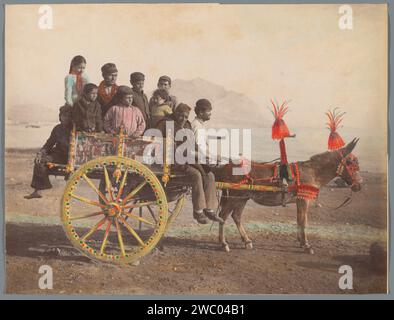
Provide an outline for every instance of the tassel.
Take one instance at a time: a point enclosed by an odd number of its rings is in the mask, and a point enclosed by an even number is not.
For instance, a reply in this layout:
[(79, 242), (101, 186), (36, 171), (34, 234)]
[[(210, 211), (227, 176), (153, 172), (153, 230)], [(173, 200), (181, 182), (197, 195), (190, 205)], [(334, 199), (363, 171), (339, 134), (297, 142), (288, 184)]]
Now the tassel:
[(283, 119), (284, 115), (287, 113), (288, 109), (287, 105), (286, 107), (287, 102), (285, 101), (283, 102), (281, 106), (277, 106), (271, 99), (271, 102), (273, 106), (273, 111), (271, 111), (274, 116), (275, 120), (273, 125), (272, 128), (272, 139), (276, 140), (280, 140), (291, 135), (288, 128), (286, 124)]
[(328, 140), (328, 149), (332, 151), (337, 150), (341, 148), (345, 145), (344, 141), (337, 131), (338, 128), (340, 123), (342, 122), (345, 112), (342, 112), (336, 113), (336, 107), (333, 111), (329, 110), (331, 111), (326, 112), (326, 114), (328, 118), (327, 128), (330, 130), (330, 134)]
[(331, 150), (337, 150), (341, 148), (345, 145), (345, 143), (339, 134), (335, 131), (330, 133), (328, 141), (328, 149)]

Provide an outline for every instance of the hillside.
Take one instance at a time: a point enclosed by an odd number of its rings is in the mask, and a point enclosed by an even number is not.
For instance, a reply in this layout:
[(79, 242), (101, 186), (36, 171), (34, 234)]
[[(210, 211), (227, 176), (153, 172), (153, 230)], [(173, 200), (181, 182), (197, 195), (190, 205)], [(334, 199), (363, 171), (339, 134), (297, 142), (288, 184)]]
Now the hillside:
[[(202, 79), (198, 78), (190, 80), (173, 80), (172, 93), (177, 96), (179, 102), (183, 102), (193, 107), (198, 99), (203, 98), (209, 99), (212, 103), (214, 108), (211, 121), (210, 126), (215, 127), (240, 128), (245, 127), (270, 127), (272, 119), (267, 119), (270, 115), (265, 106), (260, 106), (243, 94), (228, 90), (223, 87)], [(60, 106), (45, 106), (24, 104), (14, 106), (7, 108), (6, 119), (6, 124), (16, 124), (29, 125), (39, 123), (57, 122), (58, 118), (58, 110)], [(151, 96), (151, 90), (147, 90), (148, 98)], [(191, 113), (190, 120), (195, 116)]]

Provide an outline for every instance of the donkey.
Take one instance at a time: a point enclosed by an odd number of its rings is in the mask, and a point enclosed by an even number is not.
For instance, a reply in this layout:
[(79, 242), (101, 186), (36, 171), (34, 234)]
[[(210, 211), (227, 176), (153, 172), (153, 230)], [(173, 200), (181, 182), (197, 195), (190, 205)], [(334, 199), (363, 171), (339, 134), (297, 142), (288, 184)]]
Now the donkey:
[[(246, 249), (253, 249), (252, 240), (248, 236), (242, 222), (242, 214), (248, 200), (251, 199), (260, 205), (269, 206), (279, 206), (284, 203), (296, 203), (297, 209), (297, 239), (301, 247), (306, 252), (310, 254), (315, 253), (308, 241), (306, 231), (308, 209), (311, 200), (303, 198), (297, 197), (296, 191), (290, 191), (284, 194), (285, 200), (282, 192), (268, 192), (244, 190), (224, 190), (220, 199), (220, 209), (219, 216), (225, 221), (219, 225), (219, 241), (225, 251), (229, 252), (230, 248), (225, 238), (224, 231), (225, 222), (231, 213)], [(319, 188), (325, 185), (336, 177), (341, 177), (351, 189), (354, 193), (361, 190), (362, 179), (359, 173), (358, 159), (351, 153), (355, 147), (359, 139), (354, 138), (351, 142), (341, 149), (334, 151), (329, 151), (312, 156), (309, 160), (298, 162), (299, 174), (299, 183)], [(256, 180), (272, 177), (274, 173), (273, 165), (266, 165), (252, 161), (249, 176)], [(217, 167), (214, 171), (216, 181), (222, 181), (239, 183), (243, 176), (238, 176), (232, 175), (230, 170), (236, 165), (229, 164), (222, 167)]]

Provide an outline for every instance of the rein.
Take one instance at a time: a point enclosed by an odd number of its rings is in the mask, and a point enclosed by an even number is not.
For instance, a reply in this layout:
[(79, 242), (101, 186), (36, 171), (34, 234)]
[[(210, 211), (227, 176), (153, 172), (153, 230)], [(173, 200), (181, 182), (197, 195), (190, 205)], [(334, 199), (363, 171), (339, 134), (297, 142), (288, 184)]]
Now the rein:
[[(345, 168), (351, 179), (352, 184), (347, 187), (351, 188), (354, 184), (359, 182), (359, 179), (355, 178), (354, 179), (355, 174), (359, 171), (359, 167), (355, 156), (351, 153), (344, 157), (341, 151), (339, 151), (339, 153), (341, 157), (340, 163), (338, 165), (336, 172), (336, 177), (341, 177), (343, 180), (342, 175)], [(345, 207), (351, 203), (353, 194), (352, 190), (350, 188), (350, 195), (348, 195), (340, 205), (336, 207), (331, 207), (327, 206), (327, 208), (334, 211), (340, 209), (340, 208)], [(353, 160), (350, 165), (346, 164), (348, 158), (349, 159)]]
[(352, 201), (353, 192), (350, 189), (350, 195), (348, 195), (340, 205), (336, 207), (333, 207), (325, 205), (326, 208), (333, 211), (340, 209), (340, 208), (348, 206)]

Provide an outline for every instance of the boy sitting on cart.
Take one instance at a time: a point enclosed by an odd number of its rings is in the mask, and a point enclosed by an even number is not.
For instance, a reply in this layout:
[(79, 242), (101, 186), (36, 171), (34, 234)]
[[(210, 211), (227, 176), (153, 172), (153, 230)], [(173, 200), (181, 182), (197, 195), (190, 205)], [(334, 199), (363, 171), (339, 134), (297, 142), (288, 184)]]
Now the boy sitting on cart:
[[(185, 174), (187, 178), (186, 184), (189, 184), (192, 188), (193, 217), (199, 224), (208, 224), (207, 218), (217, 222), (223, 222), (223, 220), (215, 214), (215, 209), (217, 206), (217, 202), (215, 182), (214, 176), (212, 172), (205, 172), (200, 164), (175, 164), (176, 170)], [(192, 136), (195, 136), (193, 134), (191, 125), (188, 119), (191, 108), (187, 104), (180, 103), (176, 108), (174, 113), (165, 117), (165, 118), (158, 123), (157, 127), (165, 138), (166, 136), (167, 123), (172, 122), (174, 125), (174, 138), (179, 130), (186, 129), (190, 130)], [(183, 141), (174, 141), (175, 145), (179, 145), (183, 143)]]
[(34, 162), (33, 176), (31, 186), (35, 190), (30, 194), (25, 196), (26, 199), (41, 198), (40, 190), (43, 190), (52, 188), (49, 178), (48, 171), (49, 170), (47, 165), (49, 162), (59, 164), (66, 164), (68, 159), (69, 139), (72, 128), (72, 108), (69, 106), (62, 106), (59, 111), (59, 117), (60, 123), (54, 127), (49, 138), (46, 142), (42, 149), (38, 152)]

